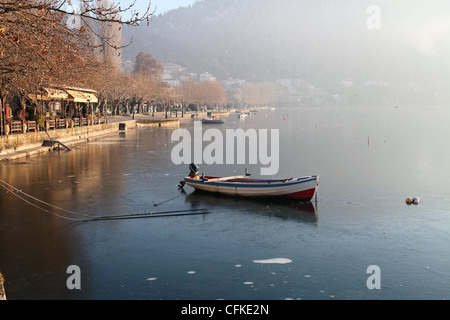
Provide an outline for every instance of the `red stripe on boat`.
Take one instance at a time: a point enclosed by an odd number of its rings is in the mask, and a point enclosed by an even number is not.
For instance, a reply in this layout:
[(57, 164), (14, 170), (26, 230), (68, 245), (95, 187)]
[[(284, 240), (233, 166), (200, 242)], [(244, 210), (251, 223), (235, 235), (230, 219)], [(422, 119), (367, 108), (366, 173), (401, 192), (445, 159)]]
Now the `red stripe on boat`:
[(301, 200), (311, 200), (316, 190), (317, 189), (314, 188), (289, 194), (284, 194), (277, 197), (283, 198), (287, 198)]

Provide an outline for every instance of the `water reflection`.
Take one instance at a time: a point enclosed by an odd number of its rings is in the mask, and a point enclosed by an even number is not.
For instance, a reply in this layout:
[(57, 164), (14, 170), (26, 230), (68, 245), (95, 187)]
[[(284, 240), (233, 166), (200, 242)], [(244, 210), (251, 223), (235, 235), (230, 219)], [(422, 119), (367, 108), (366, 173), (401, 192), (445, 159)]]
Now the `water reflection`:
[[(35, 298), (63, 299), (68, 298), (122, 299), (139, 298), (232, 298), (258, 299), (296, 297), (326, 298), (321, 291), (345, 298), (448, 298), (448, 251), (446, 245), (449, 241), (448, 189), (450, 148), (441, 148), (448, 144), (450, 110), (419, 112), (410, 109), (400, 115), (397, 109), (304, 108), (297, 112), (289, 111), (289, 118), (281, 119), (281, 113), (274, 112), (267, 117), (261, 112), (240, 122), (230, 119), (223, 127), (280, 128), (280, 178), (317, 173), (321, 176), (319, 199), (321, 224), (318, 228), (318, 208), (315, 202), (236, 198), (198, 192), (186, 187), (184, 193), (177, 190), (177, 184), (188, 171), (187, 165), (174, 165), (170, 158), (173, 145), (170, 140), (172, 129), (165, 128), (129, 130), (125, 136), (115, 135), (76, 146), (73, 152), (53, 152), (42, 156), (0, 164), (0, 176), (2, 180), (48, 203), (77, 212), (97, 216), (128, 214), (157, 211), (204, 209), (211, 211), (210, 215), (107, 221), (91, 223), (73, 223), (55, 217), (25, 203), (3, 190), (0, 194), (0, 266), (7, 279), (7, 294), (10, 299)], [(202, 172), (226, 176), (244, 173), (246, 167), (254, 175), (260, 167), (243, 165), (201, 164)], [(377, 292), (365, 290), (367, 265), (376, 264), (384, 269), (383, 288)], [(66, 267), (73, 264), (80, 265), (84, 276), (81, 292), (68, 291), (65, 285), (67, 278)], [(241, 262), (277, 257), (288, 258), (293, 261), (284, 272)], [(420, 206), (407, 207), (403, 200), (408, 196), (421, 196)], [(254, 281), (256, 290), (249, 291), (242, 281)], [(195, 276), (186, 277), (187, 270), (197, 270)], [(148, 278), (159, 277), (149, 286)]]
[(285, 199), (263, 199), (257, 198), (253, 199), (247, 198), (234, 197), (223, 195), (208, 193), (196, 190), (186, 194), (186, 202), (194, 208), (206, 207), (212, 211), (217, 210), (238, 211), (247, 212), (252, 214), (263, 215), (289, 220), (295, 220), (301, 222), (316, 224), (318, 223), (317, 205), (309, 202)]

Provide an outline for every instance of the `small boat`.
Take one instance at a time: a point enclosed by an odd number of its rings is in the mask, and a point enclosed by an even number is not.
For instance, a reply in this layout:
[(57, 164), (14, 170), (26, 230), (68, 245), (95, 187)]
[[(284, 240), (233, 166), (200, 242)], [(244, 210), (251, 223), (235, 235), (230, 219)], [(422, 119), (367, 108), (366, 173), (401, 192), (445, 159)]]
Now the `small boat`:
[(214, 116), (210, 117), (202, 119), (202, 123), (224, 123), (224, 121), (221, 117), (217, 116)]
[(306, 201), (310, 201), (316, 193), (318, 189), (319, 176), (306, 176), (297, 178), (281, 179), (257, 179), (249, 178), (248, 174), (241, 176), (221, 177), (198, 175), (200, 169), (194, 164), (189, 165), (190, 173), (181, 183), (181, 187), (185, 184), (198, 190), (232, 196), (261, 198), (262, 197), (269, 197), (295, 199)]
[(240, 113), (238, 116), (238, 118), (244, 118), (248, 116), (248, 113)]

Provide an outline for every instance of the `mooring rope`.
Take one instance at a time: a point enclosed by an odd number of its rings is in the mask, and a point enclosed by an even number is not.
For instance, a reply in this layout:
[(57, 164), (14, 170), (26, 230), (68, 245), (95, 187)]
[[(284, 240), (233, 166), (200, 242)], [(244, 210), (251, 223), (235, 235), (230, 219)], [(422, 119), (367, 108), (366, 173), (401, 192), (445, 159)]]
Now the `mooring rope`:
[[(83, 222), (107, 220), (130, 219), (142, 218), (157, 217), (181, 216), (186, 215), (209, 214), (210, 212), (203, 208), (179, 210), (165, 211), (146, 213), (127, 214), (111, 216), (98, 216), (86, 215), (62, 208), (41, 200), (24, 192), (1, 179), (0, 180), (0, 186), (13, 195), (30, 205), (36, 207), (36, 208), (45, 212), (56, 216), (60, 218), (72, 221)], [(19, 195), (19, 193), (40, 203), (76, 216), (81, 216), (90, 219), (78, 219), (55, 213), (34, 203)], [(179, 195), (175, 197), (154, 205), (155, 206), (168, 202), (177, 198), (182, 195)]]
[[(15, 192), (7, 188), (5, 185), (1, 184), (0, 185), (0, 186), (7, 190), (9, 192), (23, 201), (45, 212), (49, 213), (58, 217), (61, 218), (73, 221), (82, 221), (81, 219), (77, 219), (64, 216), (58, 214), (50, 211), (37, 205), (15, 193)], [(4, 181), (2, 180), (1, 180), (2, 182)]]
[(183, 195), (181, 194), (179, 195), (174, 197), (167, 200), (163, 201), (159, 203), (154, 203), (154, 205), (155, 207), (168, 202), (176, 199), (180, 197), (181, 196)]
[(213, 213), (205, 209), (193, 209), (189, 210), (185, 210), (171, 211), (163, 212), (134, 214), (118, 216), (106, 216), (89, 219), (83, 221), (83, 222), (96, 221), (114, 220), (129, 219), (146, 218), (161, 217), (167, 217), (184, 216), (204, 214), (208, 214)]
[[(6, 185), (12, 189), (14, 190), (9, 190), (4, 186), (2, 185), (3, 189), (4, 188), (13, 194), (17, 196), (22, 199), (24, 199), (17, 195), (12, 191), (15, 191), (24, 195), (34, 200), (51, 207), (74, 215), (88, 217), (93, 217), (88, 215), (78, 213), (62, 208), (56, 206), (46, 202), (34, 197), (11, 185), (4, 181), (5, 180), (0, 179), (0, 182)], [(47, 212), (49, 210), (43, 209)], [(25, 202), (29, 203), (28, 201)], [(35, 206), (37, 205), (32, 204)]]

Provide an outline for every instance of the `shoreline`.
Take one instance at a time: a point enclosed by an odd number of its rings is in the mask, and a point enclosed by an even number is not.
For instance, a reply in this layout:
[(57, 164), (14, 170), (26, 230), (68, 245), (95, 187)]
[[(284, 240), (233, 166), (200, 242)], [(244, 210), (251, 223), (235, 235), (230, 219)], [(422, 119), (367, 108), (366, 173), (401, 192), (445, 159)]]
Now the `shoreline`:
[[(134, 120), (132, 116), (117, 116), (108, 118), (108, 123), (98, 125), (34, 132), (21, 133), (0, 137), (1, 146), (0, 150), (0, 163), (41, 155), (51, 151), (53, 147), (46, 146), (42, 146), (43, 140), (51, 140), (60, 142), (69, 147), (88, 142), (125, 131), (143, 127), (170, 127), (174, 126), (178, 127), (181, 121), (191, 120), (191, 117), (179, 118), (170, 118), (166, 119), (159, 114), (155, 118), (150, 115), (136, 115)], [(125, 129), (121, 130), (121, 125), (125, 124)]]
[[(22, 133), (5, 136), (0, 136), (0, 164), (11, 161), (41, 155), (48, 152), (51, 152), (53, 147), (46, 146), (42, 146), (43, 140), (51, 140), (60, 142), (69, 147), (83, 143), (87, 143), (93, 140), (101, 138), (122, 132), (119, 124), (125, 124), (125, 130), (131, 130), (142, 127), (179, 127), (181, 123), (189, 122), (198, 119), (207, 115), (207, 112), (185, 112), (184, 117), (178, 116), (171, 116), (165, 119), (165, 112), (155, 112), (155, 114), (135, 114), (135, 116), (108, 116), (108, 123), (98, 124), (96, 125), (43, 131)], [(213, 111), (210, 113), (222, 116), (228, 116), (232, 111), (219, 112)]]

